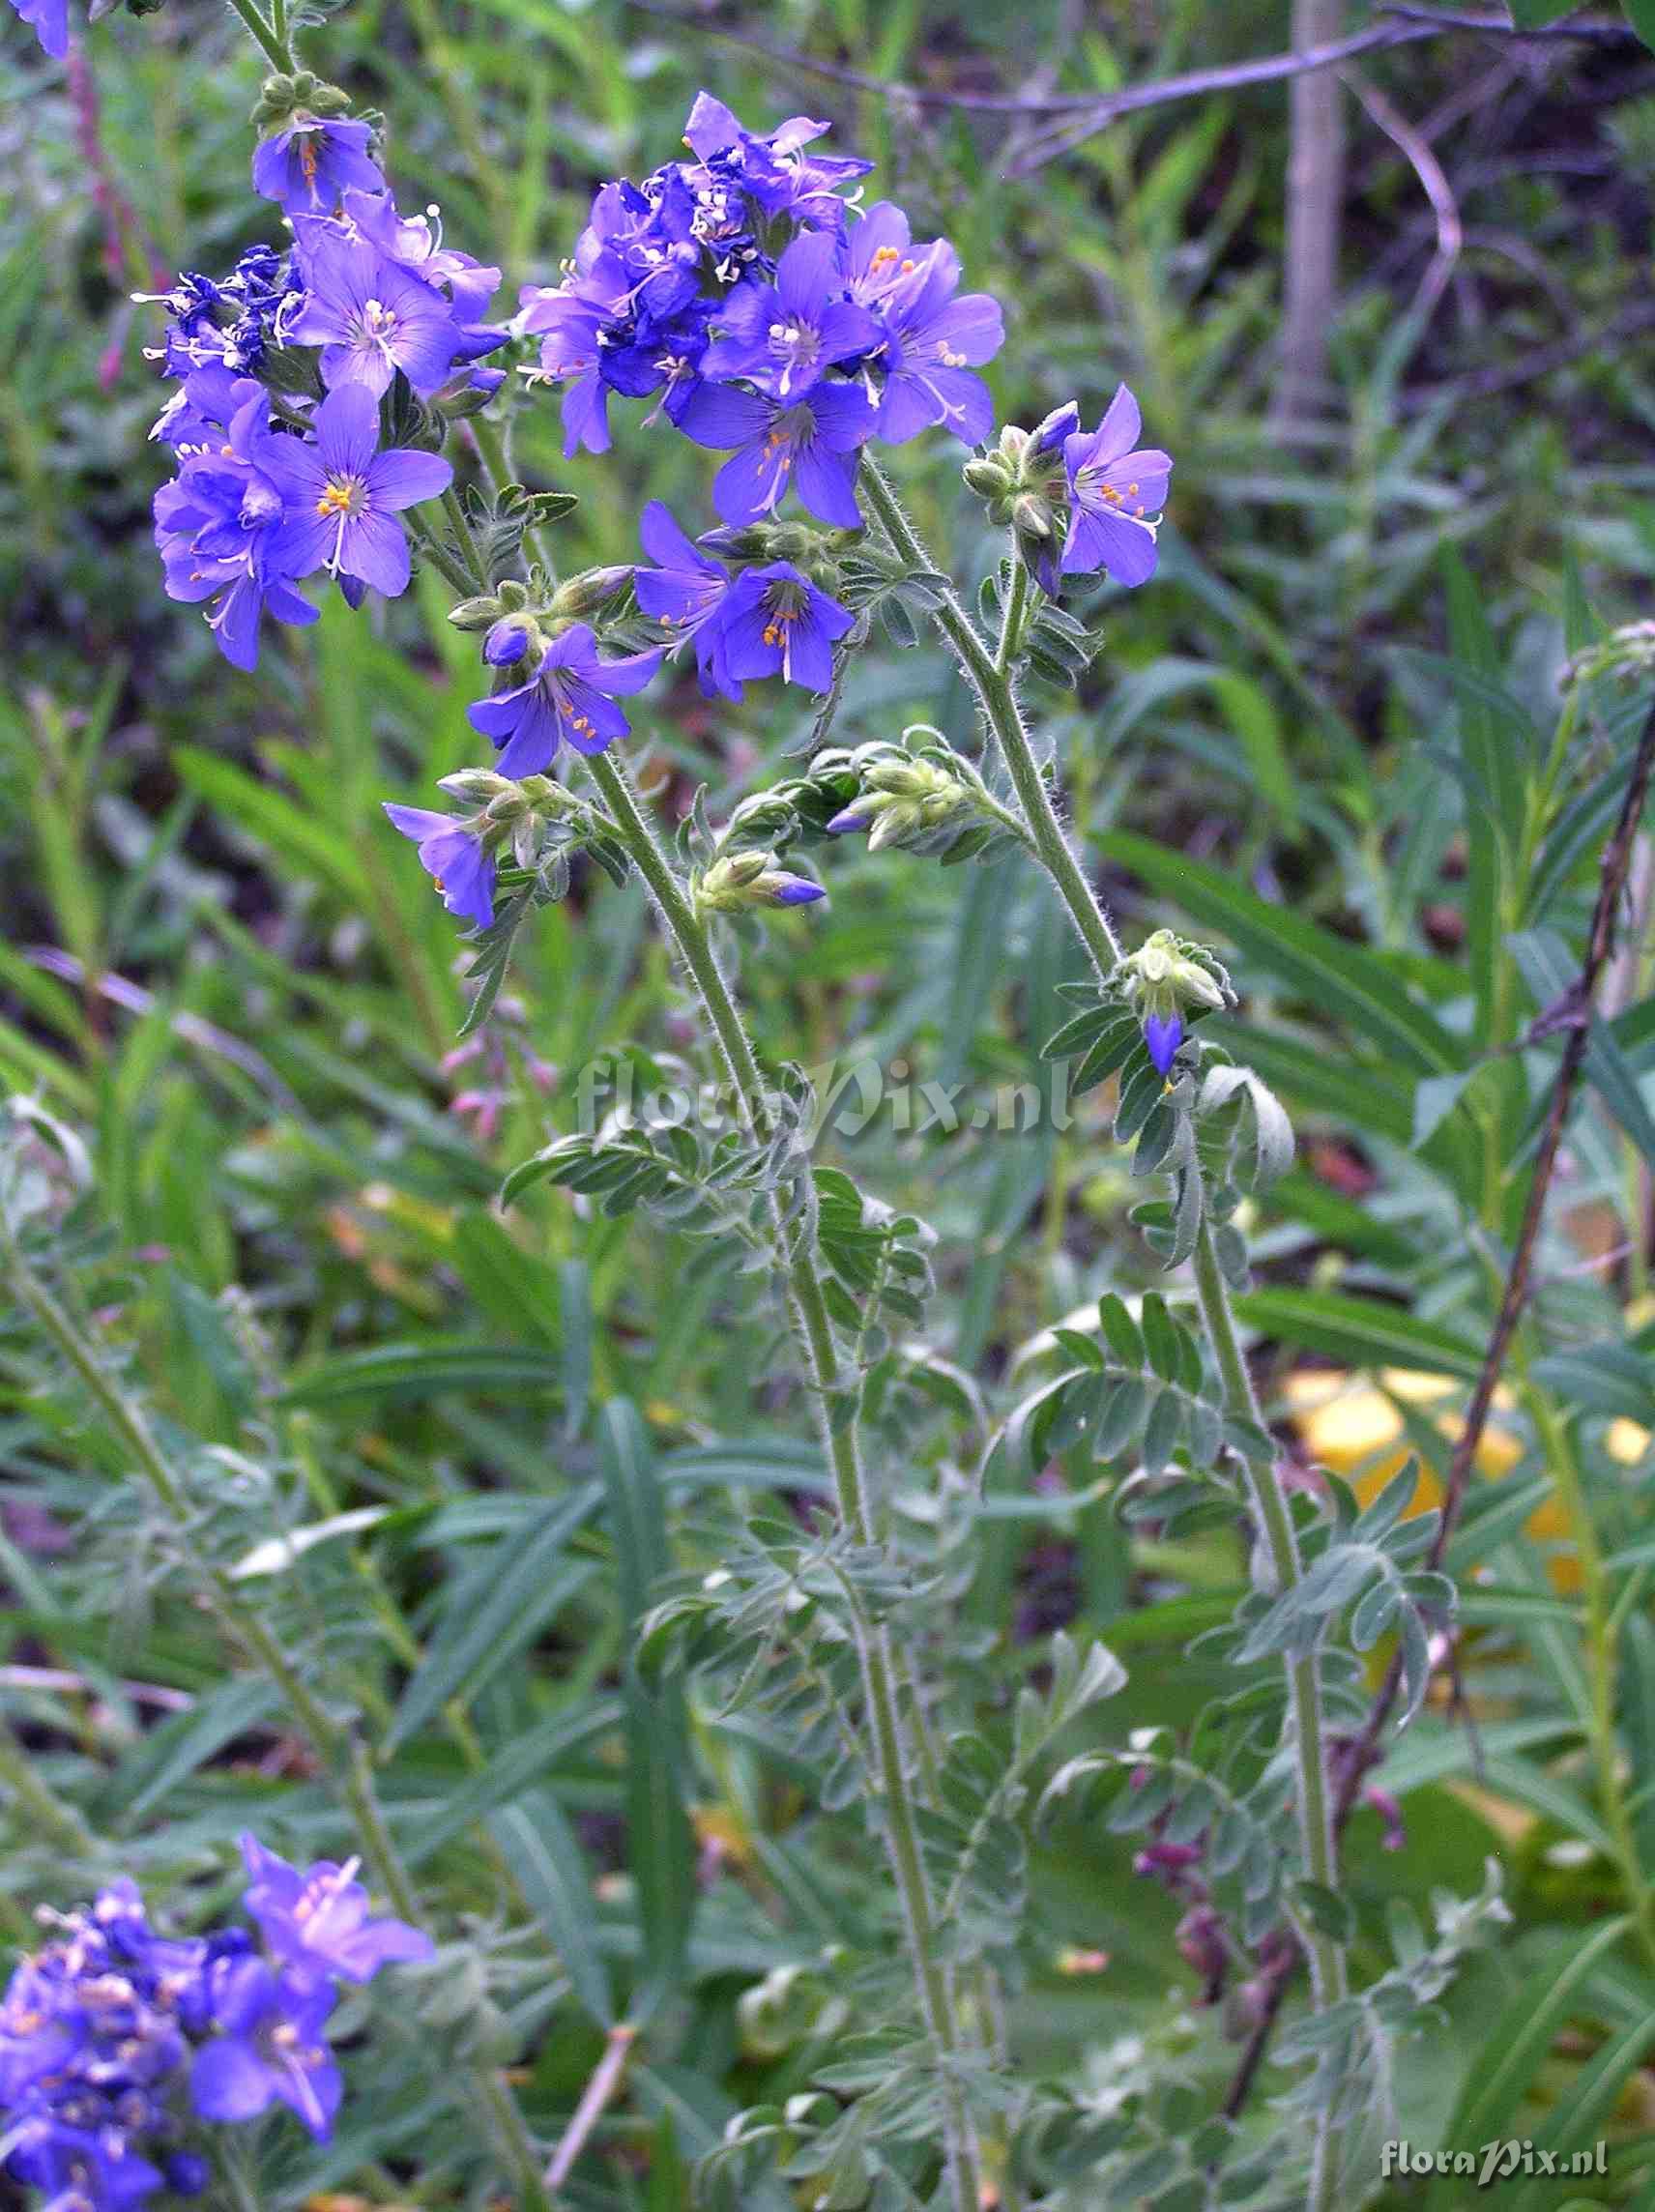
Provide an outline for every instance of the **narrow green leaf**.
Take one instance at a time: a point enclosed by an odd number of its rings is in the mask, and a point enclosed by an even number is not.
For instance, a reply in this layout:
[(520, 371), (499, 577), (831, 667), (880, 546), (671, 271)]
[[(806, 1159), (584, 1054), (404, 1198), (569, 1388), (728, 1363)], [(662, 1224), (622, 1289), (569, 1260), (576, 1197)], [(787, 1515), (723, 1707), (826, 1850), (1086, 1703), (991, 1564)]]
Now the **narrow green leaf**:
[(527, 1791), (516, 1803), (491, 1813), (488, 1825), (506, 1853), (526, 1900), (539, 1921), (569, 1980), (576, 1998), (599, 2027), (614, 2024), (614, 2000), (608, 1973), (592, 1939), (595, 1909), (590, 1876), (578, 1842), (555, 1797), (545, 1789)]

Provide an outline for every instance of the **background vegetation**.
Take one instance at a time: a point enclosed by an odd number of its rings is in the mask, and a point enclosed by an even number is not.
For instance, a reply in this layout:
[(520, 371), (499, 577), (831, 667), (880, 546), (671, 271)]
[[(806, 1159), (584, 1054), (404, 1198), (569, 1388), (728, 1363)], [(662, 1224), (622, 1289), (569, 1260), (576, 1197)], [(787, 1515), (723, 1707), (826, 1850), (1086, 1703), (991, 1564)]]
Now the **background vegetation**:
[[(245, 36), (197, 1), (86, 36), (66, 72), (1, 31), (0, 1081), (72, 1134), (14, 1117), (13, 1141), (61, 1182), (59, 1290), (186, 1477), (192, 1538), (253, 1585), (288, 1649), (379, 1759), (397, 1840), (447, 1929), (474, 1939), (373, 2067), (330, 2152), (272, 2138), (268, 2200), (465, 2202), (476, 2178), (427, 2126), (421, 2033), (521, 2059), (527, 2110), (552, 2138), (640, 1987), (668, 1991), (569, 2198), (670, 2206), (737, 2107), (781, 2099), (806, 2079), (820, 2015), (765, 1980), (836, 1947), (880, 1947), (879, 1910), (776, 1732), (663, 1699), (641, 1718), (621, 1662), (653, 1576), (723, 1558), (729, 1494), (806, 1500), (825, 1486), (805, 1407), (718, 1245), (535, 1190), (508, 1215), (501, 1176), (573, 1117), (573, 1074), (615, 1036), (661, 1058), (684, 1040), (677, 990), (637, 887), (598, 878), (524, 942), (499, 1013), (466, 1059), (454, 927), (379, 812), (477, 752), (463, 719), (475, 653), (432, 590), (383, 610), (383, 635), (336, 607), (251, 680), (161, 595), (149, 535), (152, 311), (132, 305), (181, 266), (221, 267), (271, 233), (246, 185), (258, 67)], [(1151, 591), (1112, 602), (1092, 672), (1041, 704), (1076, 832), (1136, 925), (1169, 921), (1235, 957), (1251, 1056), (1293, 1108), (1300, 1160), (1256, 1221), (1260, 1287), (1241, 1304), (1269, 1407), (1307, 1470), (1318, 1459), (1363, 1488), (1410, 1442), (1439, 1475), (1487, 1336), (1555, 1044), (1523, 1041), (1578, 963), (1645, 699), (1600, 685), (1588, 695), (1548, 782), (1563, 661), (1601, 631), (1646, 616), (1655, 572), (1654, 61), (1630, 43), (1443, 37), (1359, 63), (1328, 393), (1291, 436), (1268, 411), (1281, 300), (1288, 99), (1278, 85), (1140, 113), (1053, 155), (1032, 122), (879, 86), (968, 95), (1106, 92), (1289, 42), (1283, 8), (793, 0), (709, 13), (555, 0), (356, 0), (328, 29), (328, 73), (396, 118), (396, 170), (508, 281), (547, 280), (596, 182), (661, 160), (697, 87), (764, 124), (807, 107), (1008, 306), (1002, 419), (1028, 422), (1127, 378), (1176, 459), (1175, 497)], [(1471, 1730), (1435, 1698), (1384, 1775), (1408, 1848), (1386, 1853), (1383, 1807), (1350, 1826), (1356, 1961), (1380, 1965), (1399, 1910), (1502, 1865), (1511, 1922), (1400, 2058), (1408, 2133), (1468, 2147), (1504, 2135), (1614, 2146), (1589, 2202), (1655, 2204), (1655, 1641), (1646, 941), (1654, 866), (1640, 844), (1629, 927), (1540, 1251), (1538, 1313), (1485, 1451), (1456, 1562)], [(858, 1173), (939, 1232), (928, 1412), (904, 1407), (897, 1480), (980, 1523), (935, 1635), (989, 1716), (1042, 1677), (1056, 1628), (1103, 1637), (1130, 1670), (1096, 1740), (1189, 1723), (1221, 1675), (1195, 1637), (1229, 1615), (1246, 1560), (1229, 1525), (1175, 1536), (1117, 1512), (1086, 1448), (1019, 1428), (992, 1460), (985, 1501), (960, 1472), (1103, 1292), (1157, 1280), (1096, 1092), (1021, 1135), (875, 1121), (852, 1143)], [(20, 1307), (0, 1318), (0, 1910), (25, 1934), (118, 1862), (205, 1909), (249, 1819), (284, 1848), (339, 1842), (329, 1799), (262, 1676), (224, 1672), (130, 1448)], [(742, 957), (766, 1055), (818, 1067), (848, 1049), (975, 1097), (1051, 1080), (1040, 1052), (1081, 970), (1062, 916), (1017, 859), (948, 872), (903, 854), (828, 857), (829, 904), (777, 919)], [(1133, 1869), (1137, 1839), (1078, 1800), (1029, 1866), (1039, 1959), (1006, 2026), (1029, 2073), (1201, 2091), (1233, 2071), (1248, 2022), (1235, 1990), (1171, 1965), (1179, 1902)], [(781, 773), (809, 729), (788, 696), (711, 707), (683, 681), (640, 702), (633, 748), (663, 804), (713, 811)], [(607, 461), (562, 462), (551, 405), (524, 419), (518, 464), (573, 492), (565, 566), (634, 557), (630, 519), (648, 495), (694, 508), (704, 457), (626, 436)], [(964, 688), (929, 638), (858, 662), (838, 736), (889, 736), (918, 717), (965, 738)], [(973, 588), (994, 558), (952, 454), (928, 446), (905, 477)]]

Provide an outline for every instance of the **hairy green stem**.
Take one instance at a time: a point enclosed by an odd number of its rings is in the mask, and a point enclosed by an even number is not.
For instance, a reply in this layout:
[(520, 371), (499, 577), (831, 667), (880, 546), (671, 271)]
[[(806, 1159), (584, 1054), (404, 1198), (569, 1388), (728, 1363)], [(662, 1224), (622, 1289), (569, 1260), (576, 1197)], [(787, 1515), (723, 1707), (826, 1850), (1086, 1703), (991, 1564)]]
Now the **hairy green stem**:
[[(1109, 917), (1063, 832), (1016, 695), (1012, 672), (1028, 613), (1029, 586), (1021, 562), (1014, 557), (997, 651), (991, 653), (952, 590), (941, 593), (933, 616), (976, 696), (999, 746), (1026, 818), (1030, 843), (1065, 906), (1101, 983), (1109, 980), (1123, 955)], [(1319, 1670), (1314, 1656), (1287, 1663), (1289, 1698), (1296, 1765), (1295, 1804), (1306, 1877), (1323, 1890), (1335, 1887), (1337, 1874)], [(1227, 1402), (1237, 1416), (1259, 1426), (1260, 1409), (1239, 1346), (1210, 1227), (1204, 1222), (1194, 1256), (1199, 1302), (1224, 1384)], [(1246, 1463), (1250, 1500), (1280, 1590), (1291, 1589), (1301, 1578), (1302, 1568), (1288, 1501), (1273, 1462)], [(936, 568), (879, 467), (865, 458), (859, 480), (895, 551), (915, 568)], [(1347, 1994), (1346, 1962), (1340, 1944), (1307, 1920), (1300, 1931), (1310, 1963), (1313, 2005), (1320, 2012)], [(1309, 2202), (1311, 2212), (1329, 2212), (1338, 2184), (1339, 2128), (1329, 2113), (1318, 2127)]]
[(285, 36), (279, 35), (251, 0), (229, 0), (229, 4), (275, 69), (285, 73), (291, 73), (296, 66), (291, 46)]
[[(1100, 976), (1107, 976), (1120, 961), (1121, 946), (1095, 890), (1067, 841), (1034, 753), (1008, 670), (991, 654), (952, 590), (941, 594), (933, 615), (973, 688), (997, 742), (1023, 812), (1027, 833), (1036, 855), (1061, 897)], [(893, 490), (875, 463), (864, 460), (860, 482), (898, 554), (917, 568), (935, 567), (905, 515)], [(1014, 564), (1013, 598), (1007, 601), (1007, 617), (1023, 603), (1017, 596), (1022, 564)]]
[[(886, 1835), (923, 2019), (938, 2052), (947, 2124), (946, 2161), (956, 2212), (977, 2212), (976, 2156), (965, 2102), (951, 2067), (964, 2050), (948, 1980), (939, 1957), (934, 1911), (921, 1848), (897, 1702), (897, 1666), (888, 1629), (862, 1628), (860, 1659), (884, 1808)], [(774, 1133), (775, 1119), (756, 1056), (704, 925), (624, 771), (609, 755), (598, 752), (585, 762), (697, 991), (742, 1114), (761, 1137)], [(844, 1374), (809, 1240), (784, 1229), (776, 1215), (776, 1239), (794, 1316), (805, 1351), (842, 1521), (859, 1545), (873, 1545), (876, 1533), (854, 1419), (839, 1417), (856, 1382)]]
[[(277, 1688), (319, 1762), (330, 1774), (351, 1815), (367, 1863), (400, 1917), (420, 1923), (418, 1895), (384, 1819), (367, 1755), (314, 1697), (266, 1620), (247, 1603), (224, 1568), (196, 1555), (191, 1561), (214, 1614), (231, 1640), (240, 1643)], [(1, 1205), (0, 1242), (17, 1296), (73, 1372), (112, 1433), (129, 1450), (154, 1498), (181, 1538), (188, 1539), (191, 1506), (140, 1406), (122, 1390), (94, 1346), (28, 1262)], [(492, 2068), (474, 2067), (474, 2086), (491, 2120), (501, 2157), (511, 2173), (523, 2205), (546, 2212), (535, 2145), (509, 2089)]]

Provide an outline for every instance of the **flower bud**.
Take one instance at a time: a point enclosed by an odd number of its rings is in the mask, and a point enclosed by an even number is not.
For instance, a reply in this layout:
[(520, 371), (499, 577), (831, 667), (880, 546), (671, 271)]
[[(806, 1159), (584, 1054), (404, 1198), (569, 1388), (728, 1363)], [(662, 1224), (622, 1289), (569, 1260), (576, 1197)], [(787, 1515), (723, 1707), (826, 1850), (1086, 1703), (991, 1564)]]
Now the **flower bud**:
[(991, 456), (969, 460), (961, 472), (967, 487), (981, 496), (990, 499), (1002, 499), (1009, 493), (1015, 480), (1012, 470), (1001, 459)]
[(741, 912), (765, 905), (788, 906), (811, 903), (826, 896), (822, 886), (779, 868), (774, 854), (759, 851), (721, 856), (708, 866), (693, 888), (697, 914)]
[(518, 791), (521, 787), (497, 771), (480, 768), (467, 768), (439, 779), (438, 787), (461, 804), (486, 809), (494, 800)]
[(1037, 453), (1051, 453), (1060, 449), (1065, 438), (1075, 432), (1079, 425), (1079, 402), (1071, 399), (1050, 413), (1036, 426), (1032, 434), (1032, 444)]
[(1011, 507), (1011, 520), (1020, 537), (1043, 540), (1052, 538), (1055, 518), (1049, 501), (1034, 492), (1025, 491), (1016, 498)]
[(490, 667), (509, 669), (531, 655), (537, 662), (545, 649), (545, 638), (533, 617), (523, 614), (513, 614), (502, 618), (491, 626), (484, 640), (482, 657)]
[(448, 619), (452, 626), (463, 631), (474, 631), (485, 629), (498, 621), (504, 609), (504, 594), (474, 597), (463, 600), (450, 610)]
[(798, 827), (794, 800), (785, 789), (773, 788), (753, 794), (740, 801), (731, 814), (725, 836), (738, 832), (745, 836), (781, 836), (794, 834)]
[(1211, 953), (1199, 945), (1177, 938), (1172, 930), (1160, 929), (1121, 962), (1120, 982), (1140, 1012), (1149, 1057), (1163, 1076), (1168, 1075), (1184, 1035), (1184, 1013), (1221, 1009), (1234, 1001), (1227, 974)]
[(1005, 467), (1014, 479), (1020, 474), (1029, 447), (1031, 433), (1018, 425), (1008, 423), (1002, 426), (998, 443), (998, 451)]
[(627, 585), (634, 573), (631, 564), (593, 568), (572, 577), (558, 589), (551, 601), (549, 612), (559, 618), (580, 617), (598, 609)]

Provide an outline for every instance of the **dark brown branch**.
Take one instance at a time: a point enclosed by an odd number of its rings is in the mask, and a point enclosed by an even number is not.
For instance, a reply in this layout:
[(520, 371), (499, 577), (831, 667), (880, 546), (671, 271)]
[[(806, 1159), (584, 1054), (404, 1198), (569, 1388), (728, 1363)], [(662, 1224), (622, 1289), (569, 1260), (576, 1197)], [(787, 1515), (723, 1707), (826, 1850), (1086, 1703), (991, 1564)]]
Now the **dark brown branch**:
[[(1599, 886), (1582, 965), (1563, 1003), (1565, 1037), (1521, 1224), (1494, 1327), (1449, 1465), (1440, 1520), (1425, 1563), (1438, 1569), (1452, 1536), (1512, 1341), (1527, 1302), (1537, 1241), (1564, 1131), (1585, 1061), (1596, 988), (1613, 950), (1616, 922), (1655, 762), (1655, 710), (1652, 706), (1643, 727), (1616, 827), (1602, 858)], [(1400, 1654), (1393, 1657), (1361, 1733), (1342, 1754), (1333, 1811), (1335, 1834), (1342, 1832), (1359, 1799), (1365, 1777), (1380, 1757), (1380, 1740), (1400, 1694), (1403, 1672)], [(1260, 1994), (1257, 2020), (1243, 2051), (1222, 2109), (1234, 2118), (1245, 2104), (1298, 1961), (1293, 1952), (1269, 1973)]]

